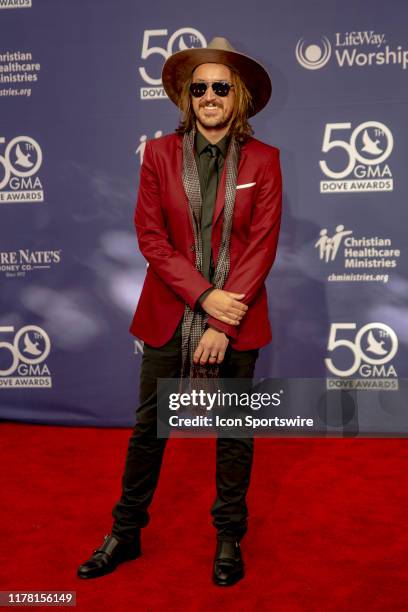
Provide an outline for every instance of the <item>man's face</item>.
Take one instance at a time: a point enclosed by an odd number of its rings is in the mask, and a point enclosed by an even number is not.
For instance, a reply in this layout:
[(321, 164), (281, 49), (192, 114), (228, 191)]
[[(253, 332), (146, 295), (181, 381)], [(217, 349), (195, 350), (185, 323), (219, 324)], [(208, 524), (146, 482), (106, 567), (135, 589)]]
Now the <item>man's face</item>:
[[(235, 93), (232, 87), (226, 97), (217, 96), (209, 85), (204, 95), (200, 98), (196, 98), (192, 96), (192, 104), (195, 115), (198, 122), (205, 130), (223, 129), (227, 127), (231, 119), (233, 111), (235, 99)], [(192, 82), (201, 82), (226, 81), (232, 85), (232, 77), (231, 70), (223, 64), (209, 63), (199, 65), (194, 71), (193, 74)]]

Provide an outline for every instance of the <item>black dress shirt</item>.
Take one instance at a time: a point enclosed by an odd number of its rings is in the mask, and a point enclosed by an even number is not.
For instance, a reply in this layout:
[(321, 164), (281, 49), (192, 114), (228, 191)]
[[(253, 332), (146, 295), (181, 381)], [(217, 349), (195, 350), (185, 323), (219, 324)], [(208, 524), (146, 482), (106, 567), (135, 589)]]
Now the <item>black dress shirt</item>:
[[(211, 283), (214, 275), (214, 266), (211, 248), (211, 244), (212, 222), (219, 181), (221, 177), (228, 148), (229, 140), (228, 134), (225, 136), (213, 146), (197, 129), (195, 144), (195, 157), (199, 176), (202, 201), (201, 231), (203, 246), (203, 274)], [(212, 289), (210, 288), (200, 296), (199, 301), (201, 303)]]

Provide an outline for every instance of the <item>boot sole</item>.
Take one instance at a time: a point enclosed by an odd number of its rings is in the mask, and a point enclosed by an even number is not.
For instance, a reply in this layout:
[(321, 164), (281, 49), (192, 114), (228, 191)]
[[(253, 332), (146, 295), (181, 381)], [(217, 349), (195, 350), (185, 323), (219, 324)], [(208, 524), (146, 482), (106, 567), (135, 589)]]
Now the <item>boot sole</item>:
[(237, 582), (244, 578), (245, 574), (244, 569), (236, 574), (233, 575), (230, 580), (224, 581), (219, 580), (214, 577), (216, 576), (213, 576), (213, 583), (217, 586), (219, 586), (226, 587), (235, 585)]
[(123, 559), (114, 565), (104, 569), (98, 570), (97, 569), (95, 573), (91, 572), (82, 575), (78, 569), (77, 577), (81, 579), (92, 579), (102, 577), (109, 574), (113, 572), (123, 563), (134, 560), (141, 557), (141, 552), (134, 555), (130, 556)]

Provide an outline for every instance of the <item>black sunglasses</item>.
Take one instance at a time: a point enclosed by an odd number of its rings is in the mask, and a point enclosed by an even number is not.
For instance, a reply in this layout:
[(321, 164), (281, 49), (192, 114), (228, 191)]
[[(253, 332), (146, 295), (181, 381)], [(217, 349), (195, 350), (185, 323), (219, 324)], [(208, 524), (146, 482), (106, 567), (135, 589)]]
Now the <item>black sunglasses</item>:
[(211, 83), (201, 82), (192, 83), (190, 86), (190, 91), (191, 95), (197, 98), (202, 97), (205, 93), (209, 85), (211, 85), (213, 91), (217, 96), (222, 97), (226, 97), (228, 94), (231, 88), (235, 87), (234, 86), (225, 81), (215, 81)]

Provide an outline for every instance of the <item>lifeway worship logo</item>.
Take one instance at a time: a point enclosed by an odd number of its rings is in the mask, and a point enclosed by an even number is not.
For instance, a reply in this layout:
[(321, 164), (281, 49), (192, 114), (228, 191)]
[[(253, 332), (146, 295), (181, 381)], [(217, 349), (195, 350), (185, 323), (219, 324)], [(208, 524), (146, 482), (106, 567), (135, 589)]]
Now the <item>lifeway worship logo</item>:
[[(38, 174), (43, 158), (41, 149), (38, 143), (32, 138), (28, 136), (19, 136), (12, 139), (7, 145), (5, 149), (4, 156), (0, 155), (0, 204), (4, 203), (33, 202), (44, 202), (44, 192), (42, 184)], [(5, 138), (0, 136), (0, 145), (6, 142)]]
[(332, 57), (339, 68), (363, 68), (367, 67), (396, 65), (406, 70), (408, 66), (408, 49), (403, 49), (402, 45), (390, 47), (384, 33), (377, 33), (373, 30), (342, 32), (335, 33), (330, 41), (326, 35), (314, 40), (299, 39), (295, 49), (295, 55), (299, 65), (308, 70), (315, 70), (325, 67)]
[(327, 64), (330, 59), (332, 52), (330, 41), (325, 35), (320, 39), (319, 44), (313, 43), (309, 45), (303, 37), (297, 43), (295, 52), (298, 63), (303, 67), (310, 70), (316, 70), (321, 68)]
[[(164, 63), (170, 55), (178, 51), (199, 47), (206, 47), (207, 43), (203, 34), (196, 29), (191, 27), (184, 27), (179, 29), (169, 37), (167, 29), (163, 29), (145, 30), (144, 32), (141, 55), (142, 60), (149, 60), (149, 73), (145, 66), (140, 66), (139, 69), (140, 76), (147, 85), (140, 88), (140, 98), (143, 100), (162, 99), (166, 99), (167, 96), (162, 85), (161, 76), (152, 76), (151, 69), (156, 75), (160, 74)], [(157, 45), (154, 39), (168, 37), (167, 44), (163, 47)], [(155, 55), (155, 59), (148, 59)]]
[(27, 273), (32, 273), (36, 271), (40, 271), (49, 270), (52, 266), (57, 265), (61, 262), (62, 250), (42, 250), (20, 249), (17, 251), (0, 251), (0, 271), (8, 278), (21, 277), (25, 277)]
[(344, 227), (343, 223), (336, 226), (334, 234), (330, 236), (327, 227), (321, 230), (318, 239), (314, 245), (318, 252), (320, 261), (328, 265), (335, 261), (339, 262), (342, 269), (331, 272), (327, 277), (327, 281), (347, 282), (351, 281), (358, 282), (388, 282), (390, 274), (383, 274), (396, 269), (401, 252), (399, 248), (394, 248), (390, 237), (367, 236), (357, 237), (353, 235), (353, 231)]
[[(330, 373), (338, 378), (327, 378), (327, 389), (355, 389), (394, 390), (398, 389), (398, 382), (396, 369), (391, 362), (398, 350), (398, 338), (394, 330), (389, 326), (380, 322), (373, 322), (362, 326), (356, 333), (357, 323), (332, 323), (327, 346), (330, 356), (325, 359), (325, 364)], [(334, 359), (334, 352), (339, 348), (341, 349)]]
[(14, 326), (0, 326), (0, 338), (4, 337), (8, 339), (13, 333), (13, 341), (0, 340), (0, 388), (36, 388), (40, 387), (47, 388), (52, 388), (52, 380), (49, 368), (45, 362), (49, 355), (51, 348), (51, 343), (48, 334), (41, 328), (35, 325), (23, 326), (16, 334)]
[[(367, 121), (358, 125), (351, 131), (352, 123), (329, 123), (325, 126), (322, 145), (322, 152), (326, 157), (318, 162), (322, 172), (329, 180), (320, 180), (320, 192), (324, 194), (337, 193), (392, 191), (394, 186), (391, 169), (387, 161), (393, 150), (394, 142), (391, 130), (383, 123), (376, 121)], [(341, 138), (338, 131), (345, 135)]]

